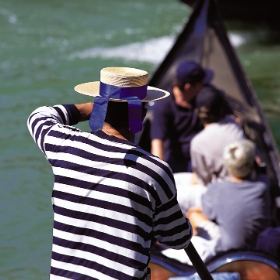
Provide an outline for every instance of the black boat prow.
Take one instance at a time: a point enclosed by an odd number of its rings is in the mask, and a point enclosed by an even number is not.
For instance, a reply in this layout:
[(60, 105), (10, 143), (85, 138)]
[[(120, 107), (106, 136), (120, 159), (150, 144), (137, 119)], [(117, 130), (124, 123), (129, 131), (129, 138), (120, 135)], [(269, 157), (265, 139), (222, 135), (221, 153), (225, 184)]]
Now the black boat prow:
[[(259, 149), (262, 158), (265, 164), (265, 170), (270, 179), (271, 185), (271, 197), (273, 202), (272, 217), (274, 227), (280, 227), (280, 186), (279, 188), (280, 177), (279, 158), (277, 148), (271, 132), (252, 86), (244, 71), (234, 50), (228, 38), (226, 29), (220, 17), (215, 0), (198, 0), (195, 4), (193, 11), (189, 19), (170, 51), (154, 73), (149, 82), (149, 85), (158, 87), (167, 90), (171, 87), (173, 72), (178, 64), (185, 59), (196, 61), (204, 67), (214, 70), (215, 74), (213, 81), (213, 85), (224, 91), (235, 116), (240, 119), (245, 133), (248, 138), (255, 142)], [(208, 268), (210, 272), (219, 271), (235, 271), (238, 267), (241, 272), (241, 279), (252, 280), (268, 279), (275, 280), (280, 280), (279, 267), (279, 263), (275, 260), (280, 259), (280, 256), (271, 256), (267, 253), (248, 252), (240, 251), (234, 252), (226, 252), (222, 255), (212, 260), (212, 266), (208, 262)], [(174, 276), (186, 275), (179, 268), (175, 274), (176, 266), (152, 251), (150, 265), (156, 274), (152, 275), (152, 280), (164, 280)], [(143, 131), (139, 138), (138, 144), (145, 149), (150, 151), (150, 120), (152, 109), (151, 107), (145, 122)], [(259, 270), (260, 274), (254, 276), (253, 271)], [(188, 268), (191, 274), (193, 268)], [(216, 266), (220, 263), (220, 267)]]

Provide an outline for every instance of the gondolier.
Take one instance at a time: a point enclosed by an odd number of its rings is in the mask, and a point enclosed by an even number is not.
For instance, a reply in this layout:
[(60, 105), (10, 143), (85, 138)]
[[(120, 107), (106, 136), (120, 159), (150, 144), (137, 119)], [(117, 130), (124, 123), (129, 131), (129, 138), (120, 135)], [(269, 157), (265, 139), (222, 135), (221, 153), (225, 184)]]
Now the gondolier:
[[(109, 67), (101, 70), (100, 81), (81, 84), (75, 87), (76, 92), (94, 97), (94, 103), (47, 106), (36, 109), (27, 120), (30, 133), (52, 167), (54, 175), (54, 186), (52, 196), (54, 219), (51, 271), (51, 279), (113, 279), (147, 279), (147, 274), (151, 242), (155, 239), (171, 248), (178, 249), (186, 248), (190, 241), (192, 230), (188, 221), (182, 214), (177, 201), (173, 175), (167, 163), (145, 151), (133, 143), (135, 133), (142, 129), (142, 121), (146, 112), (145, 103), (165, 98), (169, 95), (166, 91), (151, 87), (147, 87), (148, 75), (147, 71), (123, 67)], [(72, 126), (77, 123), (88, 119), (92, 132), (85, 132)]]

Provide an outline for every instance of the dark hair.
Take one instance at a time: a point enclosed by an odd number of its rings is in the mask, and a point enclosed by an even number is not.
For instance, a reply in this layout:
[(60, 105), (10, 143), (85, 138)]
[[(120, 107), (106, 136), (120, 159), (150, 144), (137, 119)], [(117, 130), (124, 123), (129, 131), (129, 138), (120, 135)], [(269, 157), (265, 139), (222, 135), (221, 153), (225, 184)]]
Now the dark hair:
[(222, 113), (223, 112), (222, 108), (219, 109), (214, 112), (211, 112), (207, 107), (203, 106), (198, 109), (198, 116), (202, 123), (206, 124), (211, 123), (217, 122), (221, 119)]
[[(128, 107), (128, 102), (119, 102), (109, 101), (108, 104), (106, 116), (104, 121), (109, 124), (116, 129), (125, 128), (125, 129), (129, 129)], [(145, 111), (145, 107), (146, 103), (142, 101), (142, 117), (144, 118)]]
[(226, 113), (225, 109), (227, 104), (227, 102), (225, 98), (224, 92), (221, 91), (217, 89), (212, 86), (209, 86), (205, 87), (200, 91), (196, 97), (196, 107), (198, 111), (198, 115), (202, 122), (205, 123), (210, 123), (217, 122), (222, 119), (225, 115)]

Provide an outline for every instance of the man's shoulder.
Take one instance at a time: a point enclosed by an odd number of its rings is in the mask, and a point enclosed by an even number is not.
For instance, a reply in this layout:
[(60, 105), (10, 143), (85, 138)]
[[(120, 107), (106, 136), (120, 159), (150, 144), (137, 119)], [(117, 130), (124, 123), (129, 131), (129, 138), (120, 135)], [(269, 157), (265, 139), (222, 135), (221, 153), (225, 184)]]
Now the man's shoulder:
[(220, 126), (225, 128), (226, 130), (228, 127), (232, 127), (239, 131), (242, 131), (242, 129), (240, 125), (234, 120), (232, 116), (228, 115), (227, 115), (217, 123), (217, 126)]
[(168, 163), (167, 162), (152, 154), (141, 149), (137, 152), (142, 153), (138, 155), (142, 158), (141, 160), (137, 159), (137, 161), (141, 166), (141, 170), (146, 173), (149, 177), (149, 184), (154, 185), (154, 186), (159, 185), (163, 188), (168, 189), (173, 189), (174, 185), (174, 178), (173, 173)]
[(137, 147), (135, 150), (138, 155), (139, 156), (154, 164), (154, 167), (158, 169), (158, 171), (160, 170), (166, 173), (166, 169), (171, 170), (168, 163), (165, 161), (156, 156), (149, 152), (138, 146)]
[(226, 180), (222, 181), (209, 183), (208, 188), (207, 186), (208, 190), (213, 190), (218, 192), (222, 189), (225, 189), (229, 187), (233, 186), (234, 183), (229, 180)]
[(205, 137), (209, 139), (213, 139), (213, 137), (220, 140), (222, 142), (226, 139), (232, 138), (233, 139), (240, 139), (244, 138), (244, 133), (241, 127), (229, 116), (228, 116), (216, 123), (212, 123), (206, 127), (203, 131), (203, 137)]
[(209, 146), (209, 142), (208, 144), (207, 141), (204, 141), (210, 138), (207, 138), (207, 131), (204, 129), (203, 129), (195, 135), (191, 141), (191, 148), (196, 150), (197, 149), (201, 149), (203, 147)]
[(264, 177), (262, 177), (256, 176), (258, 177), (252, 180), (248, 181), (247, 182), (247, 186), (248, 192), (253, 192), (256, 194), (262, 195), (268, 192), (270, 187), (269, 180)]

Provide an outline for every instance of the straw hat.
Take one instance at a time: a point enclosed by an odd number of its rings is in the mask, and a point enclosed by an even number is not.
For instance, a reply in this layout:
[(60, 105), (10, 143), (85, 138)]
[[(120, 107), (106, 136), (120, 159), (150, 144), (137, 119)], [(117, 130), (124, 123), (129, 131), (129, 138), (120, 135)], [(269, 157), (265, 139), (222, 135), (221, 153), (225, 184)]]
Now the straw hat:
[(148, 86), (148, 74), (146, 71), (133, 68), (123, 67), (109, 67), (101, 69), (100, 73), (100, 81), (85, 83), (77, 85), (74, 89), (79, 93), (94, 97), (94, 103), (93, 110), (90, 117), (89, 124), (92, 131), (96, 131), (102, 129), (106, 114), (109, 101), (124, 102), (128, 102), (128, 108), (129, 130), (134, 133), (136, 133), (142, 130), (142, 102), (156, 101), (169, 96), (169, 92), (158, 88)]
[[(97, 81), (79, 84), (74, 88), (76, 92), (81, 94), (88, 95), (93, 97), (102, 96), (102, 91), (100, 96), (100, 90), (102, 90), (101, 83), (107, 85), (116, 87), (120, 89), (129, 88), (134, 88), (130, 91), (129, 95), (133, 96), (135, 89), (139, 87), (146, 86), (147, 88), (145, 97), (139, 99), (143, 102), (156, 101), (165, 98), (169, 96), (169, 92), (155, 87), (147, 86), (148, 82), (148, 72), (138, 69), (134, 68), (122, 67), (109, 67), (103, 68), (100, 72), (100, 81)], [(113, 101), (122, 102), (127, 101), (120, 97), (116, 97), (116, 95), (112, 95), (114, 96), (109, 96), (109, 100)]]

